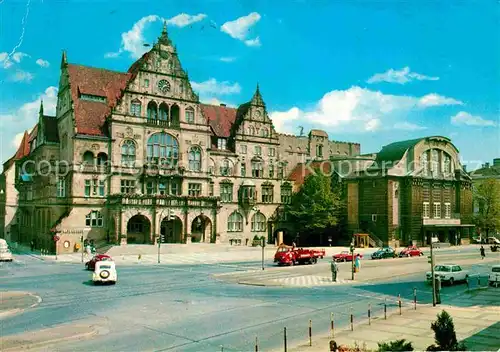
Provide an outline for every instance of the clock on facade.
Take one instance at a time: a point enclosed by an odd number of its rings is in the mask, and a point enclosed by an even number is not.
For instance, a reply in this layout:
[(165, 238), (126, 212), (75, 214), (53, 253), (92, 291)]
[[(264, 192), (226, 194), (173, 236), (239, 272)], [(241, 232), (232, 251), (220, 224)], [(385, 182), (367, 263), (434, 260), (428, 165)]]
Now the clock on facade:
[(170, 83), (166, 80), (160, 80), (158, 83), (158, 88), (162, 93), (166, 93), (170, 91)]
[(261, 117), (261, 112), (260, 110), (256, 110), (255, 113), (255, 117), (256, 119), (260, 119)]

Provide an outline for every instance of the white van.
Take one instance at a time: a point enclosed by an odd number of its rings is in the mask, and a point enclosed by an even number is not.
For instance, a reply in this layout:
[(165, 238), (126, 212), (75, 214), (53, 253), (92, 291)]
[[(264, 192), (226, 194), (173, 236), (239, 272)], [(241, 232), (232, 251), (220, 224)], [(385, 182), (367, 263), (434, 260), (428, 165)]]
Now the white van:
[(11, 262), (13, 261), (13, 257), (11, 252), (10, 251), (7, 243), (5, 239), (0, 239), (0, 262), (6, 261)]
[(103, 283), (116, 284), (117, 280), (117, 273), (115, 263), (112, 261), (98, 261), (95, 265), (95, 269), (93, 274), (92, 279), (95, 284)]

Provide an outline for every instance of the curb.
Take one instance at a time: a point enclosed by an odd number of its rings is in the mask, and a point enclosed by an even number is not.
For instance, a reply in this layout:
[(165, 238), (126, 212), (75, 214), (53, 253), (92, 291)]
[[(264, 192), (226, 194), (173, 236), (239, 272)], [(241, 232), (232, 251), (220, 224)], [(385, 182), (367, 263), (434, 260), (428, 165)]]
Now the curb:
[[(93, 336), (97, 335), (98, 333), (94, 326), (90, 326), (91, 331), (78, 334), (74, 335), (70, 334), (68, 336), (56, 338), (48, 340), (31, 343), (20, 344), (16, 346), (5, 348), (7, 349), (2, 349), (2, 352), (14, 352), (22, 350), (29, 350), (42, 347), (49, 345), (58, 343), (62, 341), (70, 341)], [(6, 340), (10, 337), (11, 338), (15, 338), (16, 334), (2, 338)], [(0, 344), (3, 346), (4, 342), (0, 340)]]
[(0, 312), (0, 319), (3, 319), (8, 317), (14, 315), (20, 314), (27, 310), (27, 309), (34, 308), (39, 305), (42, 301), (41, 297), (35, 294), (31, 293), (26, 294), (32, 297), (33, 297), (38, 301), (33, 304), (25, 308), (19, 308), (3, 311), (5, 312)]

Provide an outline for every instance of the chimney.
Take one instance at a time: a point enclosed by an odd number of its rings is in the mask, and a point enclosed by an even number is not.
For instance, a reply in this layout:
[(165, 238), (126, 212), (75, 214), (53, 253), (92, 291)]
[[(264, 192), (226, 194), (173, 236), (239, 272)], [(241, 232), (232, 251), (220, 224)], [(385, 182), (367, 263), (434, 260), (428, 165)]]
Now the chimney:
[(466, 173), (467, 171), (467, 165), (463, 165), (463, 169)]
[(488, 162), (486, 162), (484, 166), (485, 168), (489, 168), (490, 167), (490, 163)]
[(220, 103), (221, 108), (222, 107), (226, 107), (226, 104), (224, 103)]

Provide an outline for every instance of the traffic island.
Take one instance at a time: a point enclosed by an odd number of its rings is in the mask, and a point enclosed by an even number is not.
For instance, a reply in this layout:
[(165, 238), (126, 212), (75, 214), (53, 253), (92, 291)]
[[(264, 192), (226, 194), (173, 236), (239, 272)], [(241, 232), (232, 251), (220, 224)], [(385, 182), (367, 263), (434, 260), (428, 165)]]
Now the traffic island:
[(0, 338), (0, 345), (2, 349), (2, 352), (12, 352), (26, 350), (34, 350), (44, 348), (43, 350), (56, 350), (54, 349), (46, 349), (47, 346), (59, 344), (58, 343), (84, 339), (95, 335), (99, 332), (93, 326), (83, 325), (61, 325), (54, 328), (52, 328), (13, 335)]
[(0, 295), (0, 319), (8, 317), (17, 314), (21, 313), (27, 309), (36, 307), (42, 300), (40, 297), (32, 293), (26, 292), (2, 292)]

